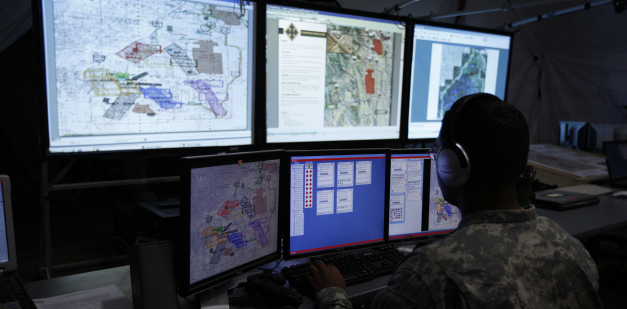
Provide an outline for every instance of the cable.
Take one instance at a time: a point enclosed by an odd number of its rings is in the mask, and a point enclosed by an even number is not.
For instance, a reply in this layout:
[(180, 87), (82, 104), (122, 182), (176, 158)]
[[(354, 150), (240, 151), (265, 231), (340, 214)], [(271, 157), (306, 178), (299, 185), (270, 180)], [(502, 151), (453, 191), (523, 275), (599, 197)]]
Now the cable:
[(124, 252), (128, 255), (129, 255), (128, 248), (129, 248), (128, 244), (125, 243), (120, 237), (116, 236), (114, 236), (114, 238), (120, 246)]
[(395, 248), (395, 250), (404, 242), (402, 241), (406, 241), (404, 240), (408, 238), (407, 237), (411, 238), (413, 239), (414, 237), (410, 235), (405, 235), (401, 241)]
[(257, 268), (261, 270), (266, 270), (275, 271), (275, 270), (280, 264), (283, 260), (283, 258), (281, 258), (281, 259), (277, 261), (276, 265), (272, 268)]

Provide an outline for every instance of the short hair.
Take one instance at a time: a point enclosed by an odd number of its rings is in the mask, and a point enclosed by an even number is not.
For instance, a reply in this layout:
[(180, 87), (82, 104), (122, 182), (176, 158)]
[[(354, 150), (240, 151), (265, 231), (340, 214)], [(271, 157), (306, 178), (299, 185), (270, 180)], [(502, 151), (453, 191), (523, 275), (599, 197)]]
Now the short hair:
[[(512, 105), (505, 102), (494, 96), (478, 96), (466, 103), (458, 117), (453, 129), (452, 135), (456, 142), (462, 145), (469, 154), (472, 163), (471, 170), (471, 179), (489, 179), (492, 184), (509, 184), (515, 182), (527, 164), (529, 148), (529, 130), (527, 122), (523, 114)], [(458, 100), (454, 105), (458, 105), (465, 97)]]

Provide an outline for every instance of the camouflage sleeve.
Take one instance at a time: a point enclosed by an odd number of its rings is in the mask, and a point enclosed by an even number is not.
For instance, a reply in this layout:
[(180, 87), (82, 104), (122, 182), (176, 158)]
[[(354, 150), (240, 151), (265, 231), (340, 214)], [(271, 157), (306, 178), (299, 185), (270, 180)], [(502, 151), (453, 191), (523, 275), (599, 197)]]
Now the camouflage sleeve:
[(322, 290), (316, 295), (317, 308), (321, 309), (342, 308), (352, 309), (352, 303), (348, 300), (346, 292), (344, 289), (336, 287), (330, 287)]
[(435, 308), (436, 306), (427, 286), (421, 276), (413, 270), (405, 268), (400, 268), (393, 274), (388, 283), (388, 287), (379, 292), (372, 303), (371, 308), (411, 308), (419, 304), (419, 308)]

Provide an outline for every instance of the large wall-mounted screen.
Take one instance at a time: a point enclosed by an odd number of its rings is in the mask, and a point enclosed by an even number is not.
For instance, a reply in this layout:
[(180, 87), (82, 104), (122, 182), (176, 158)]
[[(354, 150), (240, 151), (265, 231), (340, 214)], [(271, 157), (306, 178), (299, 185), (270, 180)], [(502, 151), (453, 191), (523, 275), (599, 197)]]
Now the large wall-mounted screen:
[(244, 7), (234, 6), (232, 1), (206, 0), (184, 1), (164, 0), (146, 1), (126, 0), (108, 1), (48, 0), (41, 2), (41, 20), (43, 35), (48, 128), (48, 153), (57, 153), (239, 145), (251, 145), (251, 122), (253, 69), (253, 4)]
[(511, 34), (504, 33), (500, 34), (451, 28), (417, 24), (414, 30), (414, 41), (411, 70), (410, 106), (408, 139), (434, 138), (438, 136), (444, 114), (458, 98), (471, 94), (481, 92), (493, 94), (505, 100), (511, 42)]
[(267, 5), (267, 143), (396, 139), (400, 138), (400, 118), (401, 92), (405, 29), (397, 22), (390, 20), (273, 5)]

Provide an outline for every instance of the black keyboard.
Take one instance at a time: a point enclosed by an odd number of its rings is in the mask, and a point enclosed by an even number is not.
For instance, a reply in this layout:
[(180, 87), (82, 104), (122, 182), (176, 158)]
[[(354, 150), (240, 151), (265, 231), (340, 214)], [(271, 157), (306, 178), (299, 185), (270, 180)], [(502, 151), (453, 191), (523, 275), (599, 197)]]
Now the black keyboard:
[[(332, 265), (336, 266), (345, 279), (347, 286), (369, 281), (375, 278), (391, 274), (393, 273), (398, 263), (402, 260), (405, 255), (396, 249), (394, 245), (390, 245), (371, 249), (364, 251), (327, 257), (321, 259), (327, 265)], [(283, 268), (281, 271), (286, 277), (289, 282), (291, 287), (298, 289), (302, 294), (310, 294), (310, 290), (306, 277), (309, 272), (308, 267), (315, 263), (312, 261)]]
[(14, 302), (19, 301), (21, 308), (26, 309), (34, 309), (36, 308), (30, 298), (26, 292), (24, 287), (20, 280), (16, 276), (12, 274), (6, 274), (0, 278), (0, 303), (5, 304)]

